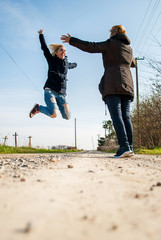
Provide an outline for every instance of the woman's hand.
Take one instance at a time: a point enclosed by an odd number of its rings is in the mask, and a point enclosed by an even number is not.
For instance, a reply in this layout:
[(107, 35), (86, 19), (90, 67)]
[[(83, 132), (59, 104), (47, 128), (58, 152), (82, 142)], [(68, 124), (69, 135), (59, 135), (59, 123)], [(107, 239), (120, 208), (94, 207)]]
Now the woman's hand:
[(71, 35), (67, 33), (67, 35), (62, 35), (61, 38), (62, 42), (63, 40), (63, 43), (69, 43), (70, 39), (72, 36)]
[(40, 29), (38, 32), (39, 34), (43, 34), (44, 33), (44, 29)]

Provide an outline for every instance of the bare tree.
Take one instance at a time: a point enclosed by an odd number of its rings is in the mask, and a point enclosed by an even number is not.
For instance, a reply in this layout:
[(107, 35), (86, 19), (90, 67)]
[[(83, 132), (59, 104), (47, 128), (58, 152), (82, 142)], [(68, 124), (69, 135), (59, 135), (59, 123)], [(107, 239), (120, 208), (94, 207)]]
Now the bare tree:
[(137, 121), (138, 123), (137, 109), (134, 109), (131, 115), (132, 120), (133, 124), (134, 134), (134, 145), (139, 147), (139, 143), (143, 146), (150, 148), (157, 147), (161, 147), (161, 94), (161, 62), (158, 60), (145, 58), (148, 60), (149, 65), (154, 71), (154, 77), (150, 78), (152, 86), (151, 96), (146, 97), (140, 102), (139, 107), (139, 136), (137, 133)]

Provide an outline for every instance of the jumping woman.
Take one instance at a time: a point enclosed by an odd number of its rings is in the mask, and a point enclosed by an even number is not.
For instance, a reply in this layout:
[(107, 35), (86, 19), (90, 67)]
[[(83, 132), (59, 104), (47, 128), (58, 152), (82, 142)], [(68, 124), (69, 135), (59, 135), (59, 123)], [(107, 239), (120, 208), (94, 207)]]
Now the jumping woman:
[(58, 117), (57, 116), (57, 109), (59, 108), (60, 111), (63, 118), (67, 120), (70, 119), (70, 115), (69, 106), (67, 102), (66, 92), (67, 78), (67, 73), (68, 69), (76, 68), (77, 64), (75, 63), (69, 63), (67, 59), (66, 52), (66, 48), (61, 44), (52, 44), (49, 46), (52, 52), (50, 52), (46, 44), (44, 36), (44, 30), (40, 30), (38, 31), (41, 47), (43, 51), (48, 64), (48, 77), (46, 82), (44, 86), (44, 98), (46, 105), (47, 106), (42, 106), (38, 104), (35, 104), (29, 115), (30, 119), (31, 118), (36, 114), (40, 112), (52, 118)]

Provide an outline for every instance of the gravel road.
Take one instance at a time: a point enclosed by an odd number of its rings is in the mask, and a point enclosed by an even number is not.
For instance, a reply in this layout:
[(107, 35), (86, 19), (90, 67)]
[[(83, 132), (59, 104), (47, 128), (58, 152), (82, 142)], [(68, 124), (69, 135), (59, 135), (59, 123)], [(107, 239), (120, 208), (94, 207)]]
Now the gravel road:
[(87, 151), (79, 153), (53, 154), (22, 154), (0, 155), (0, 239), (3, 240), (106, 240), (161, 240), (161, 156), (149, 155), (135, 155), (134, 157), (121, 159), (114, 159), (112, 154), (93, 151)]

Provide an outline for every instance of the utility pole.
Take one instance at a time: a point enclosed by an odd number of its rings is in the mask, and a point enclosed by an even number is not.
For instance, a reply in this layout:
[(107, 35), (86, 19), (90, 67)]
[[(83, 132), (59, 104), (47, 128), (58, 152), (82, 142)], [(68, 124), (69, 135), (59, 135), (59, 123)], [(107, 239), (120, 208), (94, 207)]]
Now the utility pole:
[(140, 121), (139, 114), (139, 88), (138, 73), (138, 60), (144, 60), (144, 57), (141, 58), (137, 57), (135, 58), (136, 62), (136, 91), (137, 105), (137, 124), (138, 128), (137, 126), (138, 138), (138, 143), (140, 147), (140, 128), (139, 119)]
[(7, 139), (8, 139), (6, 135), (4, 139), (4, 144), (3, 144), (5, 147), (6, 143)]
[(93, 137), (91, 137), (93, 149), (94, 151), (94, 144)]
[(31, 140), (32, 136), (27, 137), (29, 138), (29, 142), (28, 147), (32, 147), (31, 142)]
[(76, 127), (76, 117), (75, 119), (75, 149), (77, 149), (77, 140)]
[(17, 147), (17, 137), (18, 135), (15, 131), (15, 134), (13, 135), (15, 138), (15, 147)]

